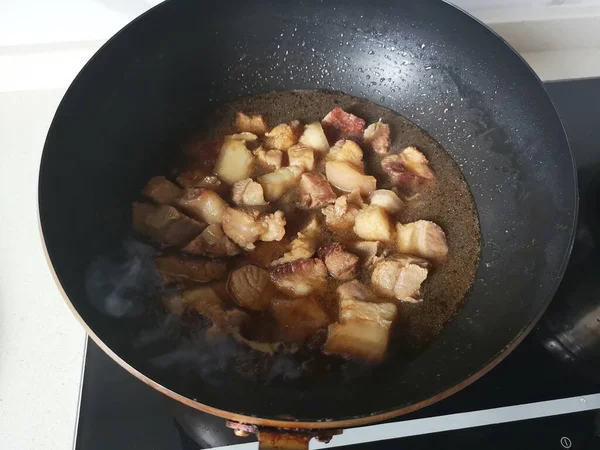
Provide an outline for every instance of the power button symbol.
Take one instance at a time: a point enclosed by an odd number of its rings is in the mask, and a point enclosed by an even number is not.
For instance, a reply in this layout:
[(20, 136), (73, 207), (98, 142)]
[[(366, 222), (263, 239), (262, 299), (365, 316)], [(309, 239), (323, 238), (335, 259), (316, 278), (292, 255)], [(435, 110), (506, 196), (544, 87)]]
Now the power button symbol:
[(572, 443), (570, 439), (567, 437), (561, 437), (560, 442), (561, 446), (566, 449), (570, 449), (572, 447)]

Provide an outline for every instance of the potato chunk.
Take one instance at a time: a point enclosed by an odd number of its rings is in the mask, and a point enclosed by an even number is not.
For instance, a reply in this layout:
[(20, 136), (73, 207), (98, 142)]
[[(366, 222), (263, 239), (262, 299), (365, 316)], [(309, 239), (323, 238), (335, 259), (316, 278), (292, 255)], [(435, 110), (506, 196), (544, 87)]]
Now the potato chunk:
[(232, 241), (241, 247), (248, 250), (254, 249), (254, 242), (256, 242), (264, 231), (264, 225), (256, 218), (245, 212), (229, 207), (224, 210), (222, 226), (225, 233)]
[(280, 124), (265, 134), (265, 138), (264, 142), (267, 149), (286, 150), (298, 143), (301, 131), (301, 125), (299, 121), (293, 121), (288, 124), (286, 123)]
[(166, 256), (160, 256), (155, 258), (155, 265), (158, 272), (166, 283), (181, 283), (186, 284), (212, 281), (224, 277), (227, 272), (227, 267), (225, 262), (211, 259), (198, 258), (180, 255), (170, 255)]
[(321, 175), (314, 173), (303, 173), (300, 179), (301, 202), (304, 207), (311, 208), (320, 208), (334, 202), (337, 197), (327, 180)]
[(366, 147), (377, 153), (382, 154), (388, 153), (391, 145), (390, 128), (388, 124), (378, 121), (378, 122), (371, 124), (364, 130), (363, 141)]
[(271, 302), (271, 297), (276, 294), (276, 290), (272, 283), (268, 271), (253, 265), (246, 265), (231, 272), (227, 284), (227, 289), (235, 303), (239, 306), (243, 308), (255, 311), (262, 311), (268, 308)]
[(320, 258), (323, 260), (331, 276), (339, 280), (349, 280), (355, 278), (357, 274), (357, 268), (359, 260), (359, 257), (346, 251), (341, 244), (336, 243), (327, 247), (321, 248), (318, 253)]
[(155, 205), (147, 203), (134, 202), (132, 206), (132, 226), (134, 231), (148, 236), (166, 245), (180, 246), (184, 245), (198, 235), (203, 230), (204, 226), (196, 221), (184, 215), (171, 206), (163, 205)]
[(225, 209), (228, 205), (217, 193), (209, 189), (197, 188), (187, 188), (178, 203), (181, 208), (191, 216), (199, 220), (202, 220), (210, 224), (220, 224), (222, 221), (222, 216)]
[(402, 210), (404, 206), (403, 202), (396, 193), (390, 190), (380, 189), (375, 191), (370, 194), (369, 199), (371, 205), (378, 206), (384, 209), (390, 214), (396, 214)]
[(326, 157), (326, 161), (340, 161), (345, 162), (353, 166), (362, 173), (364, 171), (363, 158), (363, 152), (359, 145), (353, 141), (348, 139), (344, 139), (335, 143), (335, 144), (330, 150)]
[(448, 254), (448, 248), (444, 231), (436, 224), (432, 222), (424, 220), (420, 220), (406, 224), (396, 224), (396, 230), (397, 234), (396, 241), (397, 248), (399, 252), (418, 256), (432, 262), (436, 266), (446, 261)]
[(274, 201), (281, 197), (285, 192), (293, 187), (298, 181), (302, 173), (302, 169), (298, 167), (285, 167), (264, 175), (258, 178), (257, 180), (261, 185), (263, 187), (264, 195), (267, 201)]
[(266, 122), (264, 116), (260, 114), (252, 115), (247, 115), (241, 112), (237, 112), (236, 117), (235, 126), (238, 132), (247, 132), (252, 133), (258, 135), (262, 135), (266, 133), (267, 127)]
[(300, 136), (299, 143), (307, 146), (313, 148), (316, 152), (320, 153), (324, 153), (328, 151), (330, 147), (326, 136), (323, 130), (322, 124), (318, 122), (314, 122), (305, 126), (304, 133)]
[(327, 269), (323, 262), (317, 258), (312, 259), (302, 259), (274, 266), (270, 270), (271, 279), (278, 289), (287, 295), (294, 297), (299, 297), (306, 296), (315, 292), (321, 292), (325, 290), (327, 285)]
[(142, 195), (150, 199), (159, 204), (174, 206), (176, 205), (178, 199), (182, 196), (183, 190), (163, 176), (157, 176), (150, 179), (142, 191)]
[(184, 247), (182, 249), (183, 252), (194, 255), (200, 255), (212, 257), (218, 257), (233, 256), (238, 254), (240, 250), (225, 234), (222, 229), (221, 225), (217, 224), (211, 224), (198, 236), (191, 241)]
[(361, 173), (357, 168), (347, 162), (337, 161), (330, 161), (326, 163), (326, 175), (329, 182), (334, 186), (343, 191), (350, 192), (358, 188), (361, 194), (362, 195), (367, 195), (376, 190), (376, 181), (375, 177)]
[(389, 218), (384, 209), (377, 206), (368, 206), (368, 207), (359, 211), (355, 219), (355, 223), (353, 228), (356, 235), (362, 239), (376, 241), (387, 241), (392, 238), (393, 228)]
[(255, 182), (250, 178), (249, 178), (235, 182), (232, 188), (232, 200), (236, 205), (243, 206), (261, 206), (267, 204), (264, 198), (263, 188), (259, 183)]
[(285, 342), (302, 344), (318, 330), (327, 326), (330, 322), (328, 315), (322, 308), (318, 300), (314, 297), (304, 297), (295, 299), (286, 299), (276, 298), (271, 303), (271, 311), (274, 318), (278, 325), (281, 338)]
[(251, 177), (255, 162), (255, 158), (251, 151), (246, 146), (245, 141), (241, 140), (233, 139), (229, 136), (225, 140), (221, 148), (215, 167), (215, 172), (220, 179), (229, 184)]
[(289, 162), (289, 166), (296, 166), (301, 168), (305, 171), (312, 171), (314, 167), (314, 153), (313, 149), (304, 145), (300, 144), (296, 144), (287, 150)]

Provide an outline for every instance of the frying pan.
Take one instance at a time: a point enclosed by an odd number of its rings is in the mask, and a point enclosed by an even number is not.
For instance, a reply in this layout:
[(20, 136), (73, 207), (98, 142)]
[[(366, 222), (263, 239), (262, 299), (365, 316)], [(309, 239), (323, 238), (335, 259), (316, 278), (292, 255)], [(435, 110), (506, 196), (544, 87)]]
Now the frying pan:
[[(254, 1), (199, 2), (168, 0), (128, 25), (99, 50), (70, 86), (55, 115), (45, 143), (39, 178), (39, 210), (42, 234), (51, 267), (72, 311), (97, 343), (124, 368), (154, 388), (190, 406), (263, 431), (263, 439), (271, 436), (265, 429), (323, 430), (365, 424), (408, 413), (448, 396), (482, 376), (511, 351), (532, 328), (552, 298), (566, 265), (572, 244), (577, 210), (577, 188), (574, 164), (563, 127), (539, 79), (513, 50), (485, 26), (449, 4), (435, 0), (377, 1), (300, 1), (291, 6), (282, 2)], [(186, 136), (219, 104), (252, 94), (291, 89), (325, 89), (345, 92), (393, 109), (427, 131), (453, 156), (472, 190), (479, 215), (482, 237), (481, 260), (472, 289), (463, 307), (428, 348), (410, 362), (391, 360), (360, 378), (326, 383), (290, 384), (253, 383), (226, 374), (214, 380), (186, 363), (167, 371), (155, 365), (157, 350), (140, 346), (140, 332), (154, 319), (151, 314), (116, 317), (102, 313), (92, 302), (86, 288), (87, 270), (95, 259), (121, 245), (130, 232), (130, 204), (144, 184), (164, 162), (166, 149), (176, 150)]]

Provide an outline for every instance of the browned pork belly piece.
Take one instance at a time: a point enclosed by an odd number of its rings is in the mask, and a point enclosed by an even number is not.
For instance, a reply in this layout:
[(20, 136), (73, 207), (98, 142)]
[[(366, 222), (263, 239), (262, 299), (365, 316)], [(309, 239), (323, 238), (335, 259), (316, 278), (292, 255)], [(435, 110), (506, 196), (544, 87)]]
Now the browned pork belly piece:
[(397, 307), (392, 303), (378, 303), (367, 301), (358, 300), (350, 298), (340, 298), (339, 303), (339, 323), (346, 323), (356, 321), (370, 321), (386, 329), (390, 328), (393, 320), (395, 319), (397, 312)]
[(228, 279), (227, 288), (234, 302), (239, 306), (243, 308), (255, 311), (262, 311), (267, 309), (271, 302), (272, 297), (276, 294), (276, 290), (270, 279), (269, 272), (259, 267), (252, 265), (245, 265), (238, 269), (231, 272)]
[(340, 243), (335, 243), (333, 244), (319, 249), (318, 255), (324, 262), (330, 275), (335, 278), (343, 281), (350, 280), (356, 277), (357, 273), (357, 268), (359, 261), (359, 257), (346, 251)]
[(313, 217), (298, 233), (296, 238), (290, 243), (290, 249), (279, 258), (272, 263), (272, 265), (276, 265), (297, 260), (310, 258), (315, 254), (317, 246), (319, 232), (319, 222), (316, 217)]
[(321, 122), (326, 135), (330, 141), (336, 141), (342, 138), (362, 139), (365, 126), (365, 121), (358, 117), (345, 111), (338, 107), (336, 107), (326, 115)]
[(265, 230), (264, 225), (257, 217), (246, 212), (229, 207), (226, 207), (223, 213), (223, 219), (222, 226), (225, 233), (231, 240), (239, 246), (250, 251), (254, 248), (254, 244)]
[(363, 151), (357, 143), (348, 139), (344, 139), (337, 141), (327, 154), (325, 160), (328, 161), (336, 161), (345, 162), (356, 168), (362, 173), (364, 172), (363, 157)]
[(351, 202), (348, 195), (344, 195), (337, 198), (334, 204), (326, 207), (322, 209), (322, 212), (325, 217), (325, 225), (331, 230), (338, 233), (343, 233), (352, 230), (354, 226), (356, 217), (359, 212), (360, 208)]
[(314, 168), (314, 150), (311, 148), (302, 144), (296, 144), (291, 147), (287, 150), (289, 165), (299, 167), (304, 171), (312, 171)]
[(299, 138), (302, 132), (302, 127), (299, 121), (294, 120), (289, 123), (281, 123), (265, 134), (264, 143), (267, 149), (286, 150), (298, 143)]
[(391, 190), (384, 189), (380, 189), (371, 193), (369, 197), (369, 201), (370, 205), (382, 207), (385, 210), (390, 214), (396, 214), (402, 210), (404, 206), (404, 203), (396, 193)]
[(355, 218), (355, 223), (353, 229), (355, 234), (360, 238), (365, 240), (380, 241), (387, 241), (391, 239), (393, 234), (393, 228), (390, 220), (385, 210), (377, 206), (368, 206), (368, 207), (359, 211)]
[(257, 161), (260, 166), (264, 169), (271, 171), (279, 169), (282, 167), (283, 157), (283, 152), (279, 150), (266, 150), (261, 147), (259, 147), (252, 152), (257, 157)]
[(258, 135), (264, 135), (267, 129), (266, 121), (263, 115), (259, 114), (252, 114), (248, 115), (242, 112), (239, 112), (236, 114), (235, 127), (238, 132), (247, 132), (252, 133)]
[(339, 189), (346, 192), (350, 192), (358, 189), (362, 195), (367, 195), (376, 190), (376, 178), (370, 175), (366, 175), (350, 163), (342, 161), (328, 161), (325, 165), (326, 176), (328, 181), (334, 186)]
[(435, 178), (433, 171), (429, 168), (429, 163), (425, 155), (415, 148), (411, 146), (406, 148), (400, 154), (386, 156), (381, 162), (382, 168), (392, 182), (399, 186), (406, 186), (411, 187)]
[(227, 266), (224, 261), (194, 257), (182, 255), (166, 255), (164, 256), (159, 256), (155, 258), (155, 266), (165, 283), (179, 283), (186, 284), (202, 282), (207, 282), (222, 278), (227, 274)]
[(325, 290), (327, 285), (327, 269), (324, 263), (318, 258), (302, 259), (270, 267), (270, 271), (271, 279), (278, 289), (287, 295), (293, 297), (299, 297), (306, 296), (315, 292), (321, 292)]
[(446, 261), (448, 254), (448, 248), (444, 231), (438, 225), (433, 222), (424, 220), (420, 220), (415, 222), (404, 224), (397, 223), (396, 228), (396, 245), (399, 252), (417, 256), (427, 260), (436, 265), (442, 264)]
[(148, 236), (166, 245), (176, 246), (180, 246), (184, 245), (198, 235), (203, 229), (203, 225), (181, 213), (173, 207), (165, 205), (155, 205), (147, 203), (134, 202), (132, 206), (132, 224), (135, 231)]
[(263, 229), (259, 237), (260, 240), (268, 242), (271, 241), (279, 241), (283, 238), (285, 234), (285, 230), (286, 220), (284, 215), (282, 211), (276, 211), (273, 213), (262, 216), (260, 220), (263, 227)]
[(368, 270), (371, 270), (375, 264), (384, 259), (388, 252), (379, 241), (354, 241), (346, 244), (350, 251), (358, 256), (361, 266)]
[(290, 241), (284, 237), (281, 241), (257, 242), (255, 244), (255, 248), (246, 254), (247, 260), (251, 263), (260, 267), (265, 268), (269, 267), (274, 261), (282, 257), (288, 250), (290, 245)]
[(303, 173), (300, 179), (301, 202), (304, 207), (311, 208), (320, 208), (334, 202), (337, 197), (327, 180), (321, 175), (314, 173)]
[(239, 206), (261, 206), (267, 204), (265, 200), (262, 186), (250, 178), (249, 178), (235, 182), (232, 188), (232, 202)]
[(142, 191), (142, 195), (150, 199), (159, 204), (174, 206), (183, 193), (182, 189), (170, 181), (163, 176), (156, 176), (150, 179)]
[(279, 331), (281, 338), (284, 342), (302, 344), (320, 329), (326, 327), (330, 322), (329, 318), (316, 297), (303, 297), (302, 298), (292, 299), (276, 298), (271, 301), (271, 313), (278, 325)]
[(177, 177), (177, 183), (185, 188), (201, 188), (218, 189), (222, 184), (222, 183), (217, 176), (213, 174), (211, 169), (201, 166), (194, 165), (183, 170)]
[(260, 176), (257, 180), (263, 188), (264, 196), (267, 201), (274, 201), (278, 199), (288, 190), (296, 185), (304, 169), (294, 166), (291, 167), (284, 167), (267, 174)]
[(369, 125), (364, 131), (363, 140), (366, 147), (377, 153), (382, 154), (388, 153), (391, 145), (390, 126), (387, 124), (380, 121)]
[(222, 146), (220, 150), (219, 155), (214, 168), (216, 175), (223, 181), (229, 184), (232, 184), (243, 179), (250, 178), (255, 164), (255, 157), (247, 147), (245, 141), (232, 138), (231, 136), (226, 136)]
[(428, 270), (416, 264), (408, 263), (403, 260), (398, 260), (394, 258), (389, 258), (378, 263), (374, 269), (371, 278), (372, 286), (383, 296), (395, 298), (400, 301), (412, 303), (422, 301), (421, 285), (428, 275)]
[(211, 224), (206, 228), (195, 238), (182, 248), (183, 252), (194, 255), (200, 255), (214, 257), (218, 257), (233, 256), (238, 254), (240, 250), (225, 234), (220, 224)]
[(201, 188), (186, 188), (182, 197), (179, 199), (178, 204), (186, 213), (195, 218), (206, 222), (210, 224), (220, 224), (222, 221), (223, 214), (227, 204), (217, 193), (209, 189)]

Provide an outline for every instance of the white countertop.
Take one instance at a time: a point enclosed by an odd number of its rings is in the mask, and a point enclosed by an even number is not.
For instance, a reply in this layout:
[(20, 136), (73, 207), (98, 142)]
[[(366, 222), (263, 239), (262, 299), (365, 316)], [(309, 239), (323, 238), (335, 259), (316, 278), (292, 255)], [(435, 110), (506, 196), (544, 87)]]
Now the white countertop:
[[(0, 450), (43, 450), (68, 449), (72, 447), (76, 424), (85, 339), (84, 332), (68, 310), (48, 270), (40, 242), (37, 214), (37, 176), (44, 139), (55, 110), (67, 86), (83, 65), (108, 37), (136, 16), (159, 1), (155, 0), (114, 1), (110, 0), (59, 0), (50, 3), (34, 0), (40, 8), (32, 15), (21, 0), (7, 0), (0, 9), (0, 196), (2, 207), (0, 257)], [(455, 1), (489, 24), (519, 50), (544, 80), (600, 76), (600, 1), (567, 1), (549, 3), (568, 3), (566, 8), (541, 8), (549, 2), (537, 1), (463, 1)], [(518, 4), (518, 8), (502, 8), (498, 5)], [(477, 9), (483, 3), (490, 7)]]

